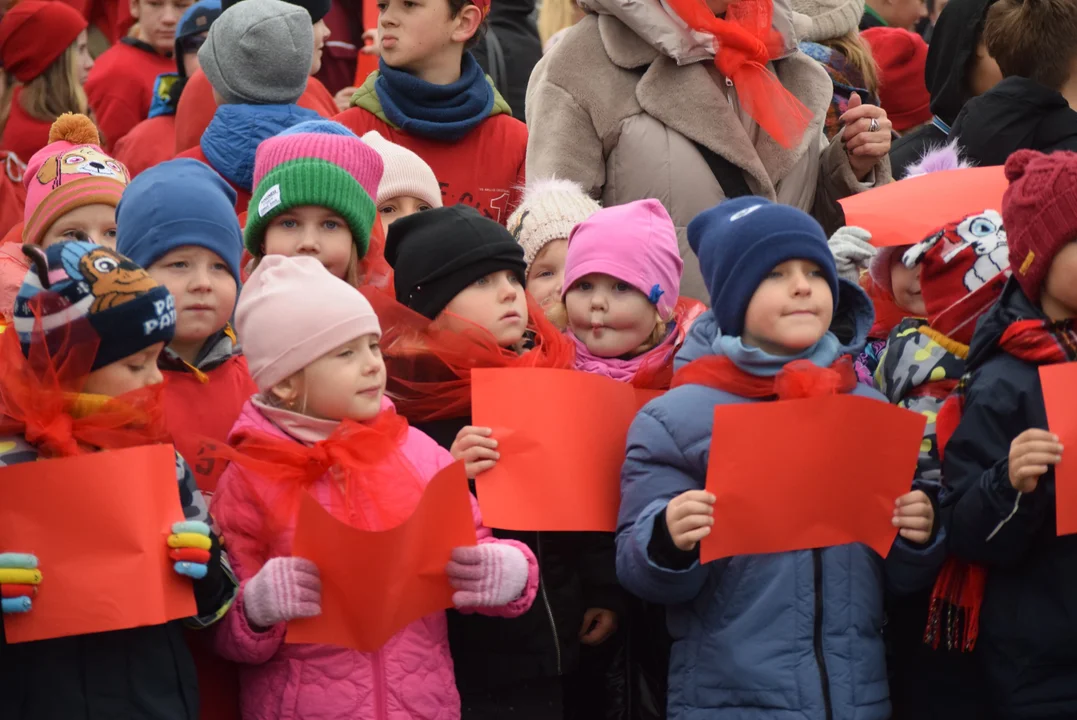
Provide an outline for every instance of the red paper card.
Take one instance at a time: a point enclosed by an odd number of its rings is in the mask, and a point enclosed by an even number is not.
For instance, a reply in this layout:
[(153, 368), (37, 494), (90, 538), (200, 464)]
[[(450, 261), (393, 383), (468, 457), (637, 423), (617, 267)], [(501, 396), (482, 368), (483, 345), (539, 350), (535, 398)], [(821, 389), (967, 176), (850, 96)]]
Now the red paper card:
[(1041, 384), (1050, 431), (1059, 437), (1062, 445), (1067, 449), (1061, 462), (1055, 466), (1055, 493), (1057, 536), (1077, 533), (1077, 461), (1067, 462), (1067, 454), (1077, 452), (1077, 403), (1073, 402), (1077, 394), (1077, 363), (1070, 362), (1043, 366), (1039, 368)]
[(437, 474), (429, 483), (413, 514), (398, 527), (380, 532), (361, 531), (336, 520), (309, 494), (301, 500), (292, 555), (309, 559), (318, 566), (322, 583), (322, 613), (319, 617), (290, 621), (286, 637), (286, 642), (331, 644), (371, 653), (381, 648), (391, 637), (411, 623), (433, 613), (452, 607), (452, 590), (445, 570), (453, 548), (477, 544), (469, 490), (462, 463), (456, 463)]
[(475, 369), (472, 373), (473, 425), (493, 428), (501, 457), (495, 467), (476, 478), (476, 492), (486, 526), (514, 530), (575, 531), (615, 531), (620, 500), (620, 471), (624, 460), (628, 428), (641, 407), (660, 392), (634, 389), (631, 385), (600, 376), (573, 370), (533, 368)]
[(993, 166), (936, 172), (886, 184), (839, 200), (844, 212), (847, 225), (859, 226), (871, 232), (873, 245), (880, 247), (908, 245), (920, 242), (946, 224), (986, 209), (1001, 210), (1002, 197), (1008, 185), (1002, 166)]
[(782, 552), (862, 542), (886, 557), (896, 534), (892, 521), (896, 498), (910, 492), (926, 420), (923, 415), (900, 409), (880, 401), (849, 395), (840, 395), (798, 400), (716, 406), (706, 488), (716, 496), (713, 532), (701, 542), (701, 560), (705, 562), (731, 556)]
[(184, 520), (176, 479), (175, 451), (171, 445), (153, 445), (14, 465), (0, 469), (0, 551), (36, 554), (43, 579), (30, 613), (5, 615), (3, 621), (8, 642), (16, 643), (160, 624), (197, 614), (191, 581), (174, 572), (166, 543), (173, 524)]

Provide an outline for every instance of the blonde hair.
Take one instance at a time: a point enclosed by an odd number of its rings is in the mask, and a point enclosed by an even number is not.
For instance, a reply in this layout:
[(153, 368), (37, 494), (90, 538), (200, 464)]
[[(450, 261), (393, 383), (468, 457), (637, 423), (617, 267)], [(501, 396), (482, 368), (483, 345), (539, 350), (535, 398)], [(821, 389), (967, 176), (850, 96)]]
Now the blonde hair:
[(18, 82), (14, 76), (1, 69), (4, 74), (5, 84), (5, 89), (3, 94), (0, 98), (0, 134), (2, 134), (9, 117), (14, 91), (18, 84)]
[(537, 23), (541, 43), (544, 47), (551, 36), (564, 29), (573, 25), (579, 20), (580, 12), (575, 0), (542, 0)]
[(859, 71), (863, 77), (866, 89), (877, 97), (879, 88), (878, 69), (871, 52), (870, 48), (855, 29), (840, 37), (822, 41), (820, 43), (841, 53), (847, 58), (851, 65)]
[[(668, 322), (661, 318), (656, 307), (655, 312), (656, 323), (650, 335), (636, 348), (632, 352), (632, 358), (641, 355), (655, 348), (665, 340), (668, 330)], [(550, 306), (546, 311), (546, 316), (549, 321), (562, 332), (571, 332), (568, 321), (567, 305), (561, 301)]]
[(32, 118), (45, 122), (53, 122), (61, 115), (68, 112), (87, 114), (88, 106), (87, 98), (79, 80), (77, 41), (71, 44), (58, 59), (51, 64), (42, 74), (23, 85), (20, 101), (22, 107)]

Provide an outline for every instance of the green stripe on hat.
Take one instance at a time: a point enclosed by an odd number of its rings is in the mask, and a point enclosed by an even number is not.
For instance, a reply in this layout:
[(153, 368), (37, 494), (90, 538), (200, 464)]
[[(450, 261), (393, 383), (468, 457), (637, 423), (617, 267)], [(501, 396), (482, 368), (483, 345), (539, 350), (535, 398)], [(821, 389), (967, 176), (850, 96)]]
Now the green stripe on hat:
[(328, 208), (338, 213), (349, 226), (359, 258), (365, 257), (376, 212), (376, 205), (357, 180), (341, 167), (325, 160), (306, 157), (282, 163), (264, 176), (255, 189), (249, 204), (244, 239), (247, 250), (256, 258), (262, 257), (265, 231), (274, 218), (296, 207), (309, 206)]

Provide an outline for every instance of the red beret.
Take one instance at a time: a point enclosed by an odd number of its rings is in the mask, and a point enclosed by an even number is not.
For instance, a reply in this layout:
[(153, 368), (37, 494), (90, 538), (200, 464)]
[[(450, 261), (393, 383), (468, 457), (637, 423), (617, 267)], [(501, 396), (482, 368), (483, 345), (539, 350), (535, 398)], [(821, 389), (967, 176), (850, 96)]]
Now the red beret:
[(5, 69), (23, 83), (27, 83), (47, 70), (64, 52), (88, 26), (86, 19), (70, 5), (60, 1), (24, 0), (7, 11), (0, 23), (0, 61)]

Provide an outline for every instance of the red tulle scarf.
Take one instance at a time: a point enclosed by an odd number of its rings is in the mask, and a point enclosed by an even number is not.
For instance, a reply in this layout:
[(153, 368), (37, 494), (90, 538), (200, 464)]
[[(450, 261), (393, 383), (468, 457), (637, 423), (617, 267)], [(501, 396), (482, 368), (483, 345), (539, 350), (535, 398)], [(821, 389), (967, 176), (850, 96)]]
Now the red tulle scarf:
[(18, 334), (12, 327), (0, 336), (0, 435), (20, 435), (45, 457), (68, 457), (106, 449), (120, 449), (143, 445), (171, 442), (164, 420), (162, 393), (163, 383), (150, 386), (115, 397), (81, 394), (81, 390), (92, 366), (97, 348), (96, 338), (90, 339), (85, 332), (78, 336), (67, 328), (57, 328), (46, 337), (37, 323), (29, 357), (23, 355)]
[(690, 384), (696, 384), (714, 388), (745, 398), (770, 400), (801, 399), (852, 392), (858, 383), (850, 356), (843, 356), (829, 367), (819, 367), (809, 360), (798, 360), (788, 363), (775, 377), (762, 377), (753, 375), (742, 370), (727, 356), (710, 355), (690, 362), (674, 374), (672, 387)]
[(467, 417), (471, 415), (471, 371), (476, 368), (533, 367), (570, 369), (574, 367), (575, 351), (571, 342), (550, 323), (537, 303), (528, 295), (528, 329), (530, 348), (521, 354), (514, 349), (500, 347), (491, 333), (478, 326), (462, 332), (445, 328), (395, 301), (386, 293), (364, 287), (363, 291), (378, 315), (383, 331), (381, 346), (388, 372), (387, 393), (400, 413), (412, 423), (423, 423), (441, 419)]
[(720, 73), (734, 84), (740, 104), (754, 121), (783, 147), (790, 148), (798, 144), (811, 120), (810, 112), (781, 82), (767, 66), (770, 61), (781, 57), (784, 47), (783, 37), (772, 26), (774, 0), (736, 0), (729, 4), (724, 19), (716, 17), (703, 0), (666, 0), (674, 12), (695, 31), (711, 34), (716, 38), (717, 48), (715, 63)]

